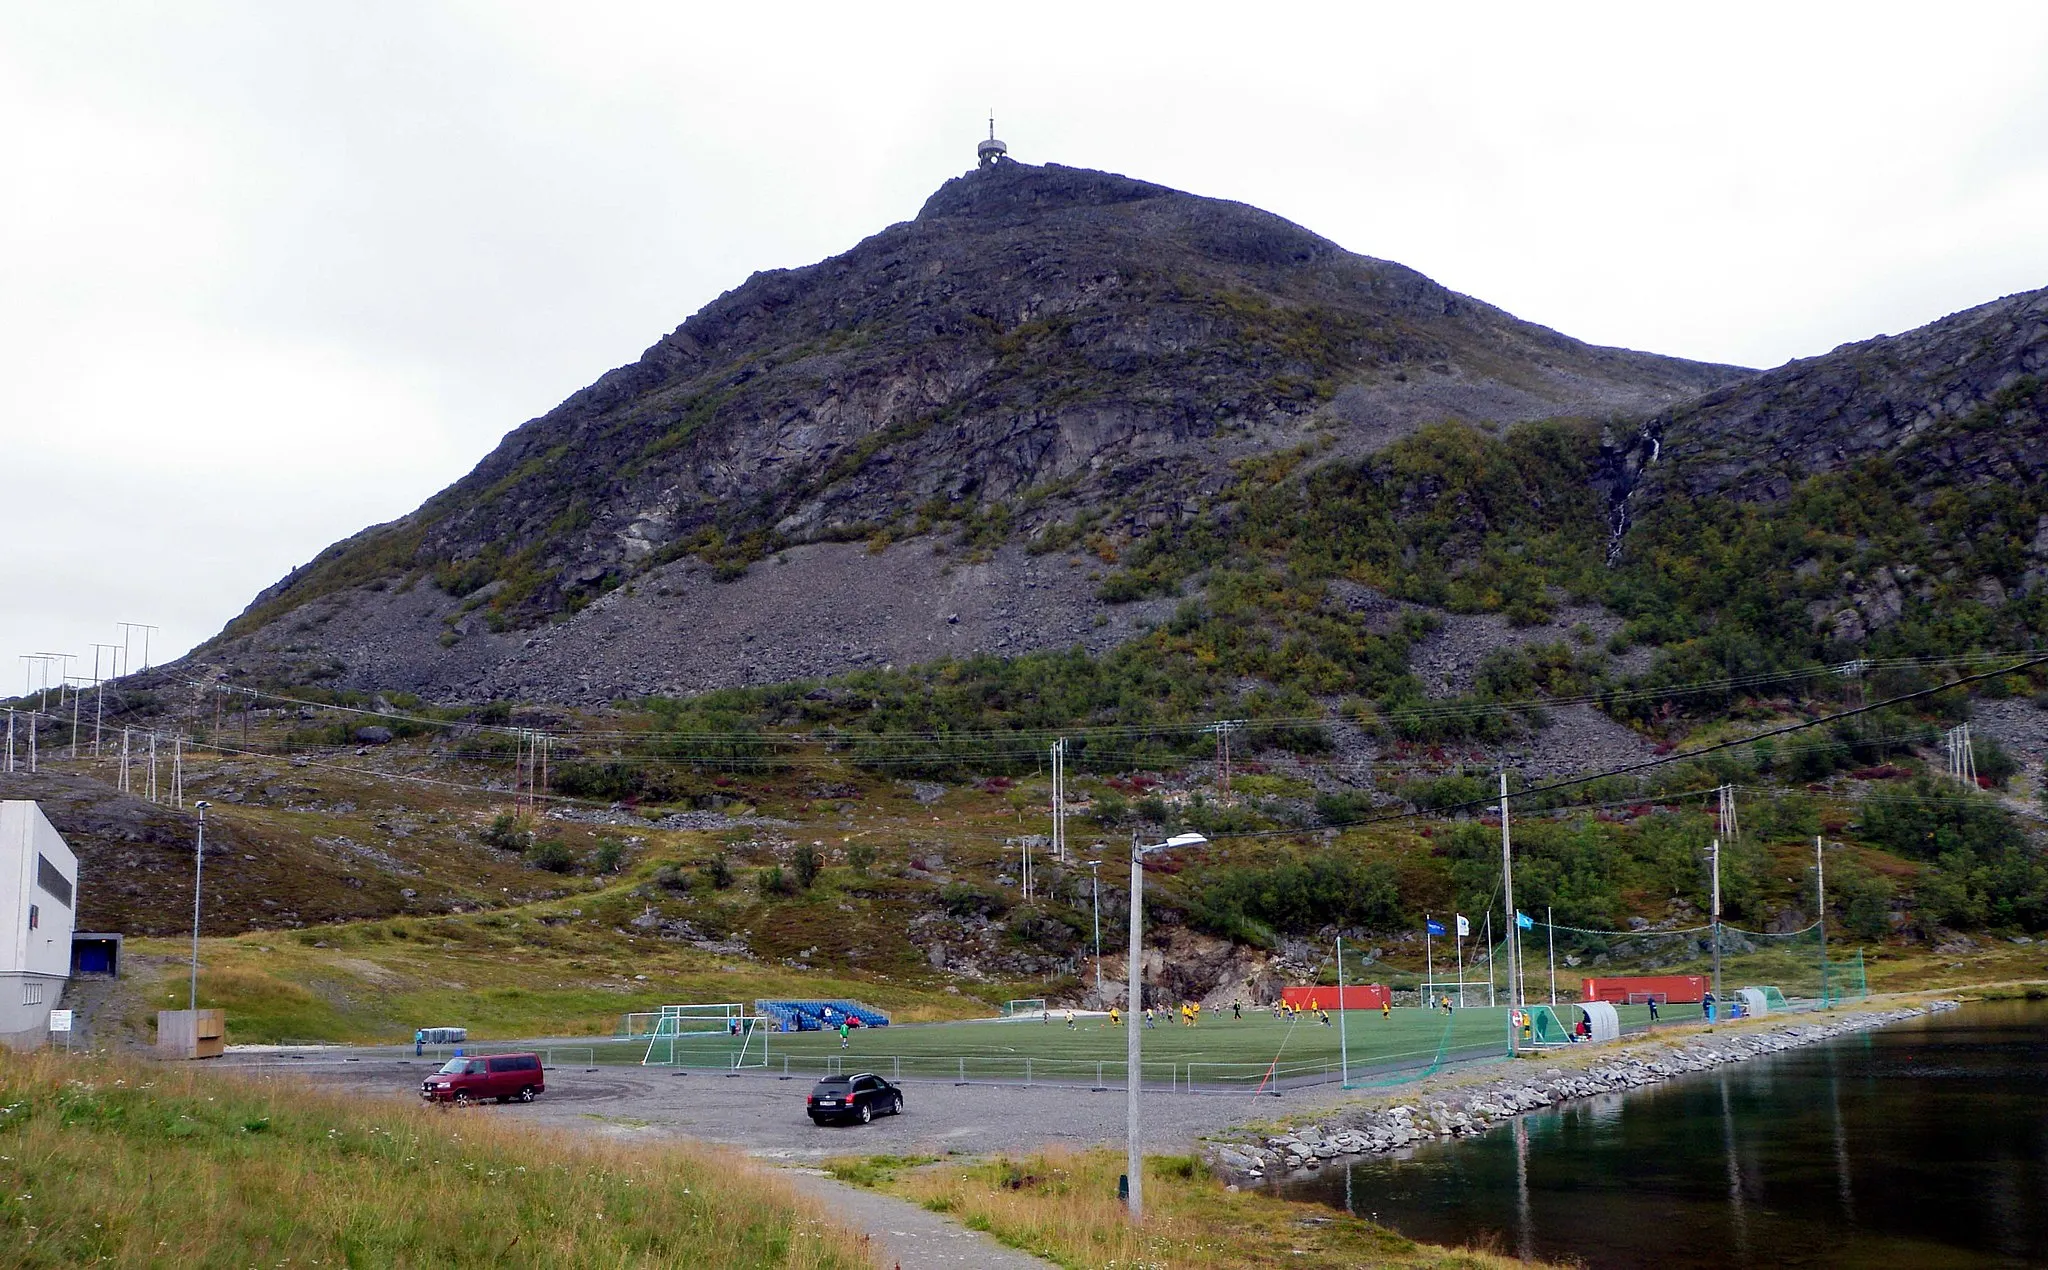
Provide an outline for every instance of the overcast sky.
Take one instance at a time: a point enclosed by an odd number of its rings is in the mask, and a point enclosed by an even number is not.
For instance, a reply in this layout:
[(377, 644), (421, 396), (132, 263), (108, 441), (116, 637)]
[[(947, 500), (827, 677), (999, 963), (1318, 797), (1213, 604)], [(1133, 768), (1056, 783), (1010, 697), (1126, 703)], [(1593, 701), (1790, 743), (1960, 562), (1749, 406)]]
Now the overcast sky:
[(753, 270), (812, 263), (915, 211), (939, 183), (969, 167), (990, 106), (1015, 158), (1098, 167), (1257, 205), (1575, 337), (1664, 353), (1767, 367), (2048, 282), (2048, 5), (1668, 6), (1107, 5), (771, 6), (464, 4), (117, 3), (0, 5), (0, 658), (0, 691), (23, 685), (22, 652), (91, 652), (123, 620), (158, 624), (153, 660), (183, 652), (332, 540), (404, 513), (473, 466), (505, 432), (641, 350)]

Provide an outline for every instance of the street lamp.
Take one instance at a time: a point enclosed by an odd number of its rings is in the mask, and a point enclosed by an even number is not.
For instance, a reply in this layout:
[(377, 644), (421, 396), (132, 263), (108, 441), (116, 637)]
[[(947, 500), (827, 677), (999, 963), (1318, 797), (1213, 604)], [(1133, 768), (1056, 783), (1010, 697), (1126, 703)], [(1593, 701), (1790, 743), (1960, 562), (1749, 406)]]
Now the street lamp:
[(199, 952), (201, 897), (201, 885), (203, 862), (205, 815), (210, 803), (205, 800), (197, 800), (194, 805), (198, 814), (198, 832), (195, 853), (195, 886), (190, 988), (188, 1008), (196, 1012), (196, 985), (199, 966)]
[(1099, 901), (1099, 868), (1103, 862), (1099, 859), (1087, 862), (1087, 867), (1091, 868), (1091, 892), (1093, 912), (1094, 949), (1095, 961), (1095, 976), (1098, 997), (1100, 997), (1102, 984), (1100, 912)]
[(1142, 974), (1141, 949), (1143, 856), (1156, 851), (1202, 845), (1209, 841), (1201, 833), (1182, 833), (1160, 843), (1141, 846), (1134, 832), (1131, 847), (1131, 886), (1129, 940), (1129, 989), (1127, 1019), (1127, 1175), (1129, 1220), (1135, 1225), (1142, 1222), (1142, 1155), (1140, 1133)]

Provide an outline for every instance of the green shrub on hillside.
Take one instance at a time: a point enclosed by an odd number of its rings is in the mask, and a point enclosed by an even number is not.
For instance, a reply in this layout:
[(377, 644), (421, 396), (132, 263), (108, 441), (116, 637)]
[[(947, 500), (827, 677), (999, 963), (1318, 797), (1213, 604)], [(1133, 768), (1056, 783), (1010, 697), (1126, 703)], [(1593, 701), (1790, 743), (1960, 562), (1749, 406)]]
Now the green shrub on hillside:
[(1308, 934), (1330, 925), (1389, 931), (1405, 922), (1399, 875), (1390, 861), (1361, 861), (1344, 854), (1310, 854), (1261, 866), (1231, 865), (1209, 871), (1200, 883), (1188, 910), (1194, 923), (1221, 935), (1271, 942), (1271, 933)]
[(478, 835), (480, 840), (487, 845), (503, 850), (523, 852), (532, 844), (533, 835), (525, 820), (514, 812), (500, 812)]
[(533, 867), (556, 873), (569, 873), (576, 865), (576, 855), (561, 838), (548, 838), (533, 843), (528, 849), (526, 855), (527, 863)]
[(699, 866), (699, 873), (714, 891), (720, 891), (730, 888), (734, 880), (729, 858), (722, 852), (714, 855)]
[(1880, 939), (1891, 932), (1891, 917), (1895, 888), (1888, 879), (1850, 861), (1840, 860), (1830, 865), (1827, 881), (1830, 902), (1850, 934), (1868, 940)]
[(2033, 845), (2016, 817), (1992, 798), (1922, 776), (1905, 791), (1868, 794), (1861, 806), (1860, 834), (1865, 842), (1910, 859), (1933, 862), (1915, 884), (1915, 904), (1926, 919), (1951, 927), (1999, 926), (2037, 931), (2048, 927), (2048, 862)]
[(791, 867), (796, 887), (803, 890), (809, 890), (822, 872), (824, 865), (823, 857), (815, 846), (805, 843), (795, 848), (791, 858)]

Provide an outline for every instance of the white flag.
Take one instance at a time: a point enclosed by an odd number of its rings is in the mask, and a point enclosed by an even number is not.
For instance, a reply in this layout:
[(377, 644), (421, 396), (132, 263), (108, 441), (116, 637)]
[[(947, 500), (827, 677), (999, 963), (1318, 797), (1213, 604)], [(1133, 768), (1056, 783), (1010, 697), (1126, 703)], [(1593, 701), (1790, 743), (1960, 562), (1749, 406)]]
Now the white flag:
[(1470, 936), (1470, 928), (1468, 920), (1462, 915), (1458, 915), (1456, 919), (1457, 936), (1461, 938)]

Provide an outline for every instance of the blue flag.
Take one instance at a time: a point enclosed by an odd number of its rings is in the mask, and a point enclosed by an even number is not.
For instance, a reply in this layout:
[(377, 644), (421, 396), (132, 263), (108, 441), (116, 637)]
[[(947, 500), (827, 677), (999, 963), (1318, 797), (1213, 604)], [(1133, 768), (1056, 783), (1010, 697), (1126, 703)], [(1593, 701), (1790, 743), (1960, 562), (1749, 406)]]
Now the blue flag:
[(1517, 911), (1516, 916), (1516, 922), (1518, 927), (1524, 929), (1529, 929), (1533, 928), (1534, 923), (1532, 918), (1524, 912)]
[(1435, 936), (1442, 936), (1446, 934), (1446, 927), (1440, 922), (1434, 919), (1426, 919), (1426, 926), (1428, 934)]

